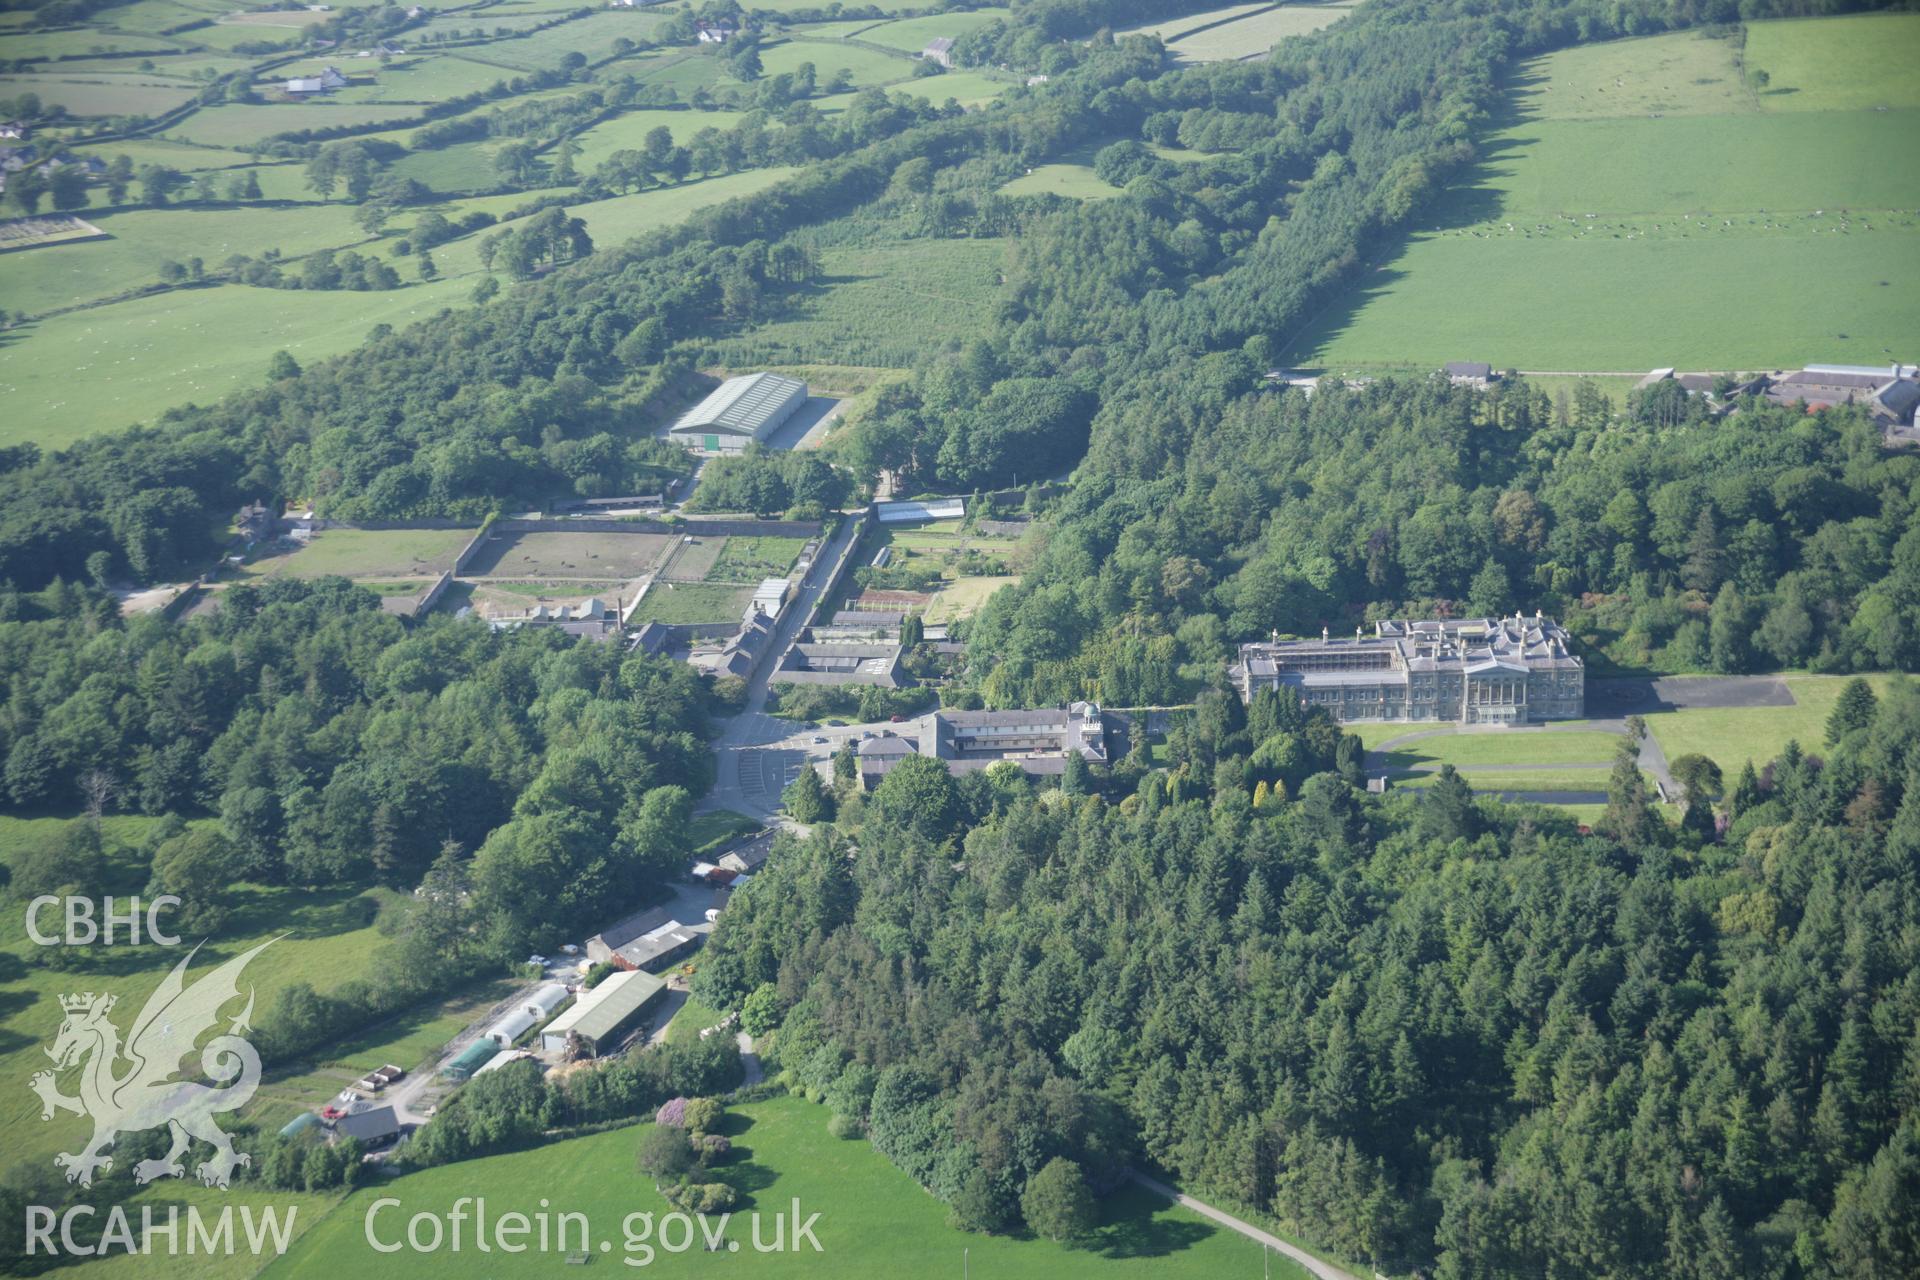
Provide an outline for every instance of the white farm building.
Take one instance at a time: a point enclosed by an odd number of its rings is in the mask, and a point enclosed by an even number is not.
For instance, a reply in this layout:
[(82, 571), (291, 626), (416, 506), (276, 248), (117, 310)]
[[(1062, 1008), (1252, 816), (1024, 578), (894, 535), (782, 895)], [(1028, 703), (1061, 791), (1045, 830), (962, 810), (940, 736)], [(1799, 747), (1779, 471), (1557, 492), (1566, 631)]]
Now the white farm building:
[(743, 451), (751, 442), (764, 441), (796, 412), (809, 397), (806, 382), (776, 374), (763, 372), (728, 379), (675, 422), (667, 435), (671, 441), (709, 453), (731, 453)]

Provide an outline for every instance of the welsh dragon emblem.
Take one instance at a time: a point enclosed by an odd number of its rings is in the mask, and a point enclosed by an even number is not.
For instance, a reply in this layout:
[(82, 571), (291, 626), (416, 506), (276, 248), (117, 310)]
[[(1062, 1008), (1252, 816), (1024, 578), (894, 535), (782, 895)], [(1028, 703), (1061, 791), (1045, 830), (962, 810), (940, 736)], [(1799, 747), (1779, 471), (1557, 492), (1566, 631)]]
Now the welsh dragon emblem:
[[(59, 1071), (82, 1063), (77, 1099), (60, 1094), (54, 1070), (35, 1073), (29, 1084), (42, 1100), (44, 1121), (63, 1109), (93, 1119), (94, 1134), (78, 1153), (55, 1156), (68, 1181), (90, 1187), (96, 1170), (111, 1171), (112, 1158), (104, 1154), (120, 1134), (167, 1126), (173, 1142), (164, 1158), (140, 1161), (134, 1168), (136, 1182), (143, 1185), (163, 1176), (185, 1176), (181, 1160), (196, 1139), (213, 1147), (213, 1156), (195, 1168), (203, 1184), (227, 1188), (236, 1167), (252, 1164), (214, 1120), (218, 1113), (236, 1111), (254, 1095), (262, 1072), (259, 1055), (240, 1033), (248, 1029), (254, 998), (249, 987), (246, 1006), (224, 1031), (197, 1047), (197, 1040), (220, 1021), (221, 1009), (240, 995), (238, 980), (242, 970), (270, 941), (238, 955), (188, 987), (183, 977), (198, 947), (173, 968), (146, 1002), (122, 1045), (119, 1031), (109, 1019), (116, 997), (91, 993), (61, 996), (64, 1018), (53, 1047), (46, 1051)], [(178, 1078), (191, 1055), (217, 1086)]]

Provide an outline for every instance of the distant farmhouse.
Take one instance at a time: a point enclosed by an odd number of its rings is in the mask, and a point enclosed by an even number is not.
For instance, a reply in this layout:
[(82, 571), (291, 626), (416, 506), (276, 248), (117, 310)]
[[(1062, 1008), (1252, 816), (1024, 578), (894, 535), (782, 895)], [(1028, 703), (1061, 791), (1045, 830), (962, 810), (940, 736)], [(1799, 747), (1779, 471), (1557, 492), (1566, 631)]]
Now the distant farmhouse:
[(766, 372), (730, 378), (676, 421), (668, 433), (668, 439), (684, 446), (709, 453), (739, 453), (750, 444), (766, 440), (804, 404), (808, 397), (808, 384), (797, 379)]
[(1584, 662), (1569, 652), (1565, 629), (1537, 613), (1532, 617), (1378, 622), (1372, 634), (1334, 640), (1323, 630), (1321, 639), (1244, 643), (1229, 675), (1247, 702), (1263, 689), (1294, 688), (1304, 703), (1326, 708), (1337, 721), (1426, 721), (1471, 724), (1508, 724), (1584, 716)]
[(923, 60), (935, 63), (945, 68), (952, 69), (952, 50), (955, 39), (948, 37), (941, 37), (933, 40), (926, 45), (920, 56)]
[(1498, 379), (1490, 363), (1478, 362), (1455, 361), (1444, 364), (1442, 371), (1452, 385), (1485, 389)]
[(292, 95), (311, 95), (334, 91), (346, 87), (350, 81), (336, 68), (329, 64), (318, 77), (293, 78), (285, 81), (285, 92)]
[(1105, 718), (1097, 704), (1076, 701), (1067, 707), (995, 711), (942, 710), (923, 716), (898, 735), (890, 733), (859, 741), (855, 757), (863, 784), (871, 788), (902, 760), (914, 754), (940, 760), (951, 773), (974, 772), (1006, 759), (1031, 776), (1056, 776), (1064, 772), (1067, 757), (1074, 753), (1091, 763), (1107, 763), (1110, 758)]
[(1783, 405), (1805, 404), (1809, 410), (1834, 405), (1856, 404), (1866, 408), (1875, 421), (1885, 428), (1914, 428), (1916, 408), (1920, 408), (1920, 381), (1916, 381), (1914, 367), (1901, 365), (1867, 366), (1814, 364), (1772, 380), (1764, 392), (1770, 401)]
[(738, 28), (730, 21), (723, 19), (708, 21), (703, 19), (696, 21), (696, 35), (699, 42), (717, 44), (724, 43), (738, 34)]
[(31, 136), (31, 129), (26, 123), (19, 121), (0, 122), (0, 139), (25, 140)]

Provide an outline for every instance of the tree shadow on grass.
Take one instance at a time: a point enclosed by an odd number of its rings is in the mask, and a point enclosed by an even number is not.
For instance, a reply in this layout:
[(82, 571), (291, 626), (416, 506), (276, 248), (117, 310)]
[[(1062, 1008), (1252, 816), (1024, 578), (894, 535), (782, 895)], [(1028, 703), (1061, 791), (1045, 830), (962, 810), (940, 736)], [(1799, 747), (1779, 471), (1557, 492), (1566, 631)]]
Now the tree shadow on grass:
[(1079, 1247), (1109, 1259), (1160, 1257), (1190, 1248), (1212, 1235), (1218, 1228), (1175, 1216), (1173, 1205), (1136, 1187), (1124, 1188), (1102, 1202), (1102, 1224)]

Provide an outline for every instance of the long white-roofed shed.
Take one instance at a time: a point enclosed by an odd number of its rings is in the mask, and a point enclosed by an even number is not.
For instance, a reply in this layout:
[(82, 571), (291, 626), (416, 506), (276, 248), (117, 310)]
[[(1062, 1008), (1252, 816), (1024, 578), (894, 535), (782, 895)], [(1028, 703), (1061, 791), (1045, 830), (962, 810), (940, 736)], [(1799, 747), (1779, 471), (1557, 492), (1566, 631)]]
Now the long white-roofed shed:
[(806, 382), (777, 374), (764, 372), (727, 379), (703, 400), (680, 417), (669, 430), (668, 438), (685, 446), (710, 453), (740, 452), (753, 442), (764, 441), (804, 405), (809, 395)]

